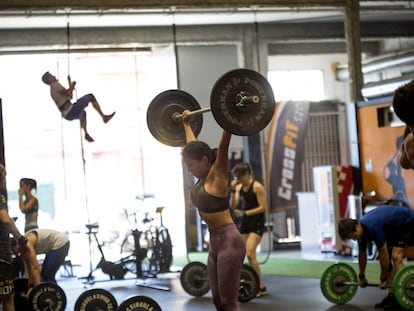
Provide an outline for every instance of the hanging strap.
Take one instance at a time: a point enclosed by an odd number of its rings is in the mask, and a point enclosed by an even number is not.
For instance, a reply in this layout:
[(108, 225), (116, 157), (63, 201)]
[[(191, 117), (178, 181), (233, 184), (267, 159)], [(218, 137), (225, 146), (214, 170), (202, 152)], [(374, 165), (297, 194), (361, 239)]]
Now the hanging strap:
[(178, 89), (180, 89), (180, 80), (179, 65), (178, 48), (177, 43), (176, 30), (176, 26), (174, 22), (172, 26), (173, 34), (173, 42), (175, 59), (176, 67), (177, 86)]
[(66, 29), (67, 47), (67, 54), (68, 76), (70, 73), (70, 51), (71, 53), (70, 44), (70, 29), (69, 14), (68, 16), (67, 25)]

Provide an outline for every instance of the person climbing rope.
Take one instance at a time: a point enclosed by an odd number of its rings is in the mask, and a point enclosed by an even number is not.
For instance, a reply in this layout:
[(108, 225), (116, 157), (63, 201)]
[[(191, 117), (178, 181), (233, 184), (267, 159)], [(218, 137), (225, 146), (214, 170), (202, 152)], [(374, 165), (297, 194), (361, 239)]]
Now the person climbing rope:
[(88, 132), (87, 127), (87, 118), (85, 109), (86, 109), (90, 102), (101, 117), (104, 123), (108, 123), (112, 119), (115, 114), (115, 111), (108, 115), (102, 112), (100, 105), (94, 95), (90, 93), (79, 98), (76, 102), (72, 103), (73, 93), (77, 81), (71, 81), (70, 75), (68, 75), (68, 81), (69, 87), (65, 88), (60, 84), (58, 79), (48, 71), (42, 75), (42, 81), (50, 87), (51, 96), (62, 115), (63, 118), (69, 121), (79, 119), (83, 130), (85, 139), (89, 142), (95, 142)]

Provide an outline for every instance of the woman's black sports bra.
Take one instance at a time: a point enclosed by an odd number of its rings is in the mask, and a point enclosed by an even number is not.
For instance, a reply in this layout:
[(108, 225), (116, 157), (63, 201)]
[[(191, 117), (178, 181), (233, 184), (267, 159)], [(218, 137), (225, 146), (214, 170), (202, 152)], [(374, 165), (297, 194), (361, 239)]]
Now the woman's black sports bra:
[(37, 212), (38, 212), (39, 207), (38, 204), (34, 204), (32, 208), (31, 209), (24, 212), (22, 212), (26, 215), (31, 214)]
[(201, 178), (193, 187), (191, 191), (191, 200), (194, 205), (202, 212), (207, 213), (212, 213), (224, 211), (229, 209), (229, 197), (219, 197), (213, 196), (205, 192), (204, 186), (205, 180)]

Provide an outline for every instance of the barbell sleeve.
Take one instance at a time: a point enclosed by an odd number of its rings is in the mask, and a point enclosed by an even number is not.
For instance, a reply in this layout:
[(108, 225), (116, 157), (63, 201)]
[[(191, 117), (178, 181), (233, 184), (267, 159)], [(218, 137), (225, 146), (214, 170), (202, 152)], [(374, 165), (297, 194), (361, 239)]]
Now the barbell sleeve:
[[(188, 114), (188, 116), (192, 116), (201, 114), (212, 111), (211, 110), (211, 108), (209, 107), (205, 108), (203, 108), (196, 110), (190, 111)], [(183, 117), (183, 113), (174, 113), (173, 112), (172, 117), (175, 121), (181, 121), (182, 117)]]
[(242, 107), (247, 104), (257, 104), (261, 101), (260, 100), (259, 96), (255, 95), (251, 96), (247, 96), (243, 94), (239, 94), (241, 95), (238, 98), (238, 103), (236, 103), (236, 107)]

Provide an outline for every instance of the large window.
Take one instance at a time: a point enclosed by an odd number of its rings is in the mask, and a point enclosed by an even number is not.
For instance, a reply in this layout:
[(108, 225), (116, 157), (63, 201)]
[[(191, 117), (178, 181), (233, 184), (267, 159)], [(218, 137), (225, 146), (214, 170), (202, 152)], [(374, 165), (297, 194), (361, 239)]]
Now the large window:
[[(120, 235), (129, 227), (125, 217), (125, 209), (132, 211), (139, 209), (155, 210), (155, 206), (164, 206), (164, 224), (170, 229), (175, 250), (182, 253), (185, 249), (184, 201), (180, 149), (163, 145), (154, 139), (149, 132), (146, 121), (147, 106), (157, 94), (167, 89), (176, 88), (175, 66), (172, 48), (165, 48), (148, 53), (74, 54), (69, 56), (53, 54), (0, 56), (0, 95), (3, 105), (5, 152), (10, 215), (18, 217), (17, 224), (22, 230), (24, 225), (23, 215), (18, 208), (17, 193), (20, 177), (30, 177), (36, 179), (39, 185), (37, 193), (40, 203), (39, 224), (43, 227), (82, 233), (81, 239), (87, 241), (85, 223), (99, 222), (101, 232), (112, 231)], [(96, 142), (88, 143), (82, 139), (79, 122), (63, 120), (50, 96), (49, 87), (40, 80), (45, 70), (55, 74), (63, 85), (67, 86), (68, 70), (73, 80), (77, 81), (74, 100), (88, 93), (94, 93), (106, 114), (116, 110), (116, 116), (105, 125), (91, 105), (87, 108), (88, 128)], [(142, 206), (135, 197), (143, 192), (156, 195), (150, 205)]]
[(305, 100), (310, 101), (319, 101), (325, 99), (323, 70), (276, 70), (268, 72), (268, 80), (274, 89), (276, 101), (286, 101), (290, 100), (295, 101)]

